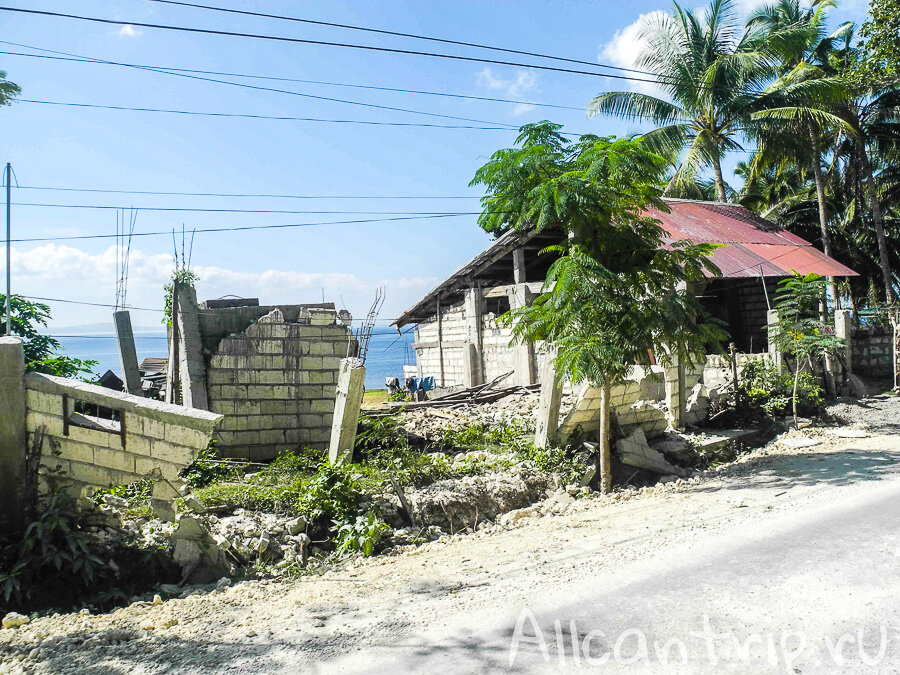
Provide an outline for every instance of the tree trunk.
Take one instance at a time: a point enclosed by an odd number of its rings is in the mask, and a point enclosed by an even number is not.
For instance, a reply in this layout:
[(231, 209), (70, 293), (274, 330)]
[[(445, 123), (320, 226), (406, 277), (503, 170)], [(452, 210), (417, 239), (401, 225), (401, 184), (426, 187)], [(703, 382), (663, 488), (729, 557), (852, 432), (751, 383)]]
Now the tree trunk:
[[(820, 163), (821, 153), (818, 133), (814, 127), (810, 126), (810, 135), (813, 151), (812, 167), (815, 180), (820, 228), (822, 239), (823, 252), (831, 258), (832, 252), (830, 234), (828, 230), (828, 216), (825, 192), (825, 186)], [(835, 277), (831, 276), (828, 280), (830, 285), (835, 309), (840, 309), (840, 301)]]
[(863, 139), (860, 139), (860, 159), (868, 194), (871, 204), (872, 214), (875, 225), (876, 235), (879, 253), (879, 258), (882, 271), (886, 303), (891, 304), (894, 300), (894, 294), (892, 286), (892, 277), (888, 252), (888, 247), (884, 231), (883, 218), (876, 188), (874, 174)]
[(610, 384), (605, 384), (601, 386), (599, 415), (600, 421), (599, 437), (600, 437), (598, 465), (600, 477), (599, 482), (601, 493), (606, 494), (610, 492), (612, 488), (610, 442)]
[(795, 430), (799, 428), (798, 403), (798, 391), (799, 377), (802, 366), (802, 360), (797, 356), (796, 361), (792, 397), (792, 410)]
[(723, 177), (721, 165), (721, 159), (718, 151), (713, 162), (713, 167), (715, 178), (716, 189), (719, 201), (725, 203), (727, 200), (725, 189), (725, 183)]

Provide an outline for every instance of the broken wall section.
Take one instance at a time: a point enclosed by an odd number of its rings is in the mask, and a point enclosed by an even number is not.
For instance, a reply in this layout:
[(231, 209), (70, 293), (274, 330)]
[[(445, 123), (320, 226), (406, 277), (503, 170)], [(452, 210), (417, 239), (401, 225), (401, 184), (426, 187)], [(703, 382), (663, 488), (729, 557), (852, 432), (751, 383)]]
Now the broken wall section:
[(288, 306), (272, 308), (240, 332), (232, 332), (211, 347), (206, 369), (210, 410), (226, 416), (216, 436), (220, 453), (223, 457), (243, 458), (255, 461), (272, 459), (281, 452), (306, 447), (325, 450), (330, 438), (337, 380), (341, 359), (356, 352), (356, 344), (349, 327), (350, 315), (329, 308)]
[[(114, 391), (88, 383), (40, 374), (32, 373), (25, 376), (25, 422), (29, 446), (35, 443), (35, 434), (43, 434), (39, 488), (46, 491), (49, 486), (48, 472), (53, 480), (77, 494), (113, 486), (132, 483), (154, 474), (172, 480), (207, 447), (221, 416), (207, 411), (192, 409)], [(95, 416), (78, 410), (102, 413)]]

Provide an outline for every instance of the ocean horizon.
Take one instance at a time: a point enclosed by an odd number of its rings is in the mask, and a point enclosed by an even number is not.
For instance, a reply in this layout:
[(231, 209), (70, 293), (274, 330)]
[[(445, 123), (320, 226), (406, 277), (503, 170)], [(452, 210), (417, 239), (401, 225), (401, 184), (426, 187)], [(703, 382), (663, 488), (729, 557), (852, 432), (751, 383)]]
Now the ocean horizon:
[[(402, 378), (403, 364), (415, 362), (415, 354), (411, 348), (413, 337), (412, 332), (400, 335), (395, 332), (380, 331), (372, 334), (367, 355), (365, 385), (367, 390), (385, 389), (385, 378), (390, 377)], [(57, 338), (67, 356), (81, 359), (97, 361), (94, 372), (99, 376), (110, 370), (122, 377), (115, 335), (110, 333), (100, 333)], [(165, 332), (135, 332), (135, 344), (139, 363), (146, 357), (167, 357), (167, 340)]]

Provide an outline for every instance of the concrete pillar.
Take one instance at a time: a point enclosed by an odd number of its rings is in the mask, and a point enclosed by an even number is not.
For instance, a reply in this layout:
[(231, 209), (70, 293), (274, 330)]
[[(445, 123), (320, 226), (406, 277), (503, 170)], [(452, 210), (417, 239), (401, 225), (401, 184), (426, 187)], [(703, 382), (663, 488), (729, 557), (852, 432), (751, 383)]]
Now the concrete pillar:
[(362, 399), (364, 394), (364, 386), (365, 368), (357, 358), (341, 359), (336, 393), (335, 404), (329, 449), (329, 459), (331, 463), (343, 462), (352, 463), (356, 435)]
[(536, 423), (535, 446), (542, 449), (555, 444), (558, 440), (559, 418), (562, 386), (559, 380), (555, 363), (556, 351), (551, 350), (541, 370), (541, 383), (540, 398)]
[(839, 309), (835, 311), (835, 336), (844, 339), (844, 346), (839, 354), (844, 363), (846, 373), (852, 373), (852, 329), (851, 312), (847, 309)]
[(526, 282), (526, 274), (524, 256), (524, 250), (520, 248), (514, 250), (512, 254), (513, 256), (513, 280), (514, 284), (522, 284)]
[[(535, 370), (534, 347), (532, 342), (513, 345), (514, 355), (514, 373), (515, 383), (524, 386), (535, 383)], [(524, 283), (515, 286), (510, 298), (511, 308), (516, 308), (526, 306), (531, 302), (531, 294), (529, 288)]]
[(777, 346), (772, 338), (776, 333), (779, 322), (779, 318), (778, 311), (773, 309), (767, 311), (768, 345), (768, 352), (772, 359), (775, 366), (780, 369), (783, 367), (783, 357)]
[(6, 534), (23, 528), (26, 508), (26, 468), (25, 463), (27, 442), (26, 417), (26, 403), (24, 373), (24, 359), (22, 341), (17, 337), (0, 337), (0, 533)]
[(466, 349), (467, 365), (465, 377), (467, 387), (476, 386), (483, 383), (483, 364), (482, 360), (483, 348), (483, 327), (482, 312), (483, 300), (480, 288), (474, 287), (466, 291), (464, 307), (467, 335), (468, 348)]
[(127, 393), (142, 397), (143, 393), (130, 314), (127, 310), (115, 311), (113, 315), (117, 337), (117, 341), (125, 386)]
[(685, 376), (685, 371), (683, 363), (675, 357), (676, 363), (665, 368), (665, 401), (669, 412), (668, 417), (669, 424), (676, 429), (682, 428), (686, 409)]
[(199, 323), (199, 311), (195, 289), (190, 285), (179, 285), (177, 297), (178, 303), (178, 344), (179, 373), (183, 406), (206, 410), (209, 408), (206, 381), (205, 362), (202, 351), (202, 344)]

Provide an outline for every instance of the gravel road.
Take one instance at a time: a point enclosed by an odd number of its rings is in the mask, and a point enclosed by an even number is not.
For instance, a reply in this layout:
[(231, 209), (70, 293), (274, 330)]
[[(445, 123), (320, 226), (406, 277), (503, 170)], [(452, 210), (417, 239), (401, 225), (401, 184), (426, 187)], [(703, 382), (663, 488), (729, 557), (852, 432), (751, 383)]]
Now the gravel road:
[[(900, 597), (898, 525), (900, 474), (900, 398), (876, 397), (838, 409), (858, 428), (870, 428), (866, 438), (842, 438), (817, 428), (789, 434), (733, 464), (693, 479), (576, 501), (561, 514), (522, 519), (506, 530), (444, 538), (403, 554), (349, 562), (325, 574), (292, 581), (253, 581), (159, 604), (134, 604), (106, 615), (59, 615), (41, 618), (22, 628), (0, 630), (0, 673), (182, 673), (421, 672), (556, 671), (595, 667), (569, 649), (571, 621), (579, 619), (577, 644), (595, 629), (593, 649), (614, 655), (607, 669), (673, 672), (654, 654), (625, 665), (640, 649), (638, 633), (684, 640), (690, 651), (682, 671), (755, 672), (831, 671), (821, 651), (795, 655), (797, 636), (784, 630), (805, 631), (810, 643), (819, 644), (896, 611), (882, 602)], [(724, 648), (715, 667), (689, 635), (703, 632), (707, 619), (720, 633), (724, 625), (745, 641), (750, 629), (768, 630), (747, 654)], [(548, 646), (548, 661), (534, 641), (525, 640), (510, 667), (510, 642), (519, 621), (527, 638), (541, 628)], [(878, 671), (898, 670), (900, 633), (894, 631)], [(788, 445), (798, 435), (818, 443), (801, 449)], [(878, 646), (871, 631), (861, 640), (877, 657)], [(865, 661), (850, 660), (832, 672), (853, 671)], [(836, 543), (834, 557), (825, 556), (830, 536)], [(562, 626), (558, 644), (553, 622)]]

